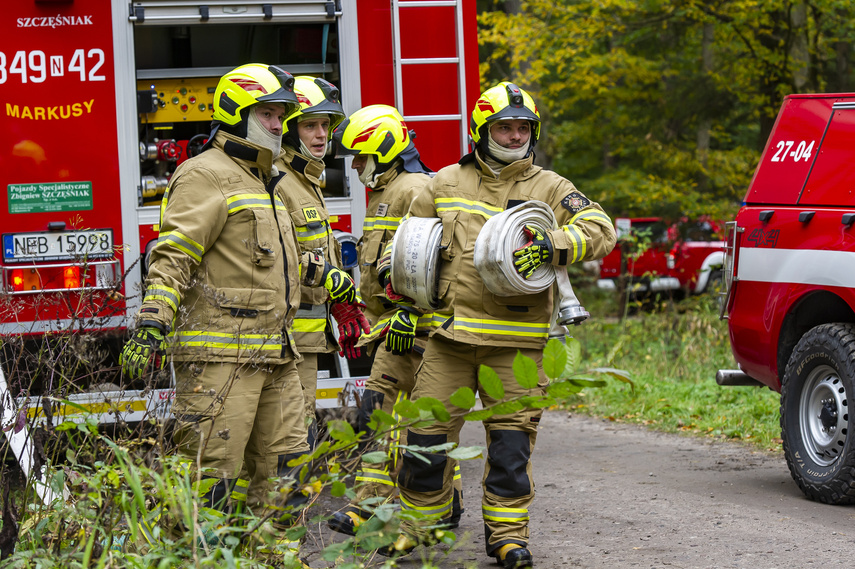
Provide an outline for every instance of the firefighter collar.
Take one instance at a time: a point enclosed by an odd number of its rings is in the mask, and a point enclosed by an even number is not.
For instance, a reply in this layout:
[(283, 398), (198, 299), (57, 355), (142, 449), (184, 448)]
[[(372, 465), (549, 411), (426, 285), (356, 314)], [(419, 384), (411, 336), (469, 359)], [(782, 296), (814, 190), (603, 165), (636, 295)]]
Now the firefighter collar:
[(212, 146), (222, 151), (237, 162), (246, 162), (252, 171), (253, 166), (257, 167), (258, 171), (268, 173), (272, 171), (274, 158), (273, 153), (270, 149), (253, 143), (245, 139), (220, 130), (216, 135)]
[(296, 172), (302, 175), (313, 184), (320, 187), (322, 182), (320, 180), (325, 168), (325, 163), (321, 160), (313, 159), (309, 160), (299, 152), (289, 145), (283, 147), (284, 153), (281, 159), (287, 164)]

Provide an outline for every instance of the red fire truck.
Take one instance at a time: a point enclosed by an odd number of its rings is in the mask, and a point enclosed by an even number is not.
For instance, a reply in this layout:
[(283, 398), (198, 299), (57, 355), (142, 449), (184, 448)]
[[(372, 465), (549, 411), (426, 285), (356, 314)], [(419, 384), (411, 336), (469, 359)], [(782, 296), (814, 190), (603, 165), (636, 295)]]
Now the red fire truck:
[(780, 419), (785, 456), (792, 476), (808, 498), (831, 504), (855, 504), (855, 435), (855, 414), (848, 411), (849, 396), (855, 397), (855, 198), (855, 178), (853, 140), (855, 133), (855, 94), (817, 94), (786, 96), (736, 220), (728, 223), (725, 270), (727, 289), (722, 316), (728, 319), (730, 341), (739, 370), (719, 370), (715, 379), (722, 385), (763, 385), (780, 392)]
[[(597, 282), (598, 288), (612, 290), (617, 288), (617, 280), (622, 274), (628, 277), (630, 290), (634, 296), (643, 296), (648, 294), (677, 292), (689, 294), (700, 294), (711, 290), (712, 285), (720, 280), (724, 244), (718, 236), (719, 228), (717, 224), (705, 218), (694, 220), (683, 219), (669, 226), (661, 217), (640, 217), (636, 218), (616, 218), (615, 223), (620, 246), (613, 249), (611, 253), (599, 261), (600, 276)], [(633, 253), (633, 249), (641, 249), (641, 254)]]
[[(21, 0), (8, 4), (0, 24), (4, 40), (0, 58), (3, 128), (0, 134), (0, 235), (3, 247), (0, 262), (0, 336), (37, 340), (69, 333), (97, 338), (109, 369), (122, 343), (127, 323), (139, 305), (145, 269), (145, 256), (157, 238), (160, 201), (171, 174), (180, 163), (198, 153), (210, 129), (212, 97), (220, 75), (241, 64), (255, 61), (278, 65), (296, 75), (322, 76), (340, 87), (346, 113), (376, 102), (396, 105), (417, 135), (417, 145), (426, 164), (437, 169), (458, 160), (468, 147), (467, 112), (479, 95), (476, 1), (330, 0)], [(348, 264), (355, 269), (355, 243), (365, 215), (366, 193), (346, 161), (330, 156), (327, 160), (325, 196)], [(318, 388), (319, 405), (333, 405), (351, 373), (345, 360), (331, 357)], [(7, 421), (23, 388), (14, 373), (15, 355), (6, 350), (0, 369), (0, 396)], [(149, 412), (153, 401), (127, 390), (127, 411)], [(169, 393), (155, 390), (146, 396), (166, 402)], [(94, 402), (78, 398), (76, 404), (98, 408)]]

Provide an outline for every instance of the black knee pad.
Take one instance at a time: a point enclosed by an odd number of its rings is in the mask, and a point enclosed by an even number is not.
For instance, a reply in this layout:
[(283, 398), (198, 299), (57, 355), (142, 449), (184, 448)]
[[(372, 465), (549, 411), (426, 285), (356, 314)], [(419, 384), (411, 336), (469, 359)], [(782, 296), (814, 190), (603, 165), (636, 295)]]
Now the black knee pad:
[[(418, 492), (429, 492), (441, 490), (443, 486), (443, 477), (447, 462), (446, 453), (419, 453), (428, 460), (429, 464), (414, 456), (409, 450), (404, 452), (402, 462), (402, 467), (398, 477), (398, 484), (410, 490)], [(407, 435), (407, 441), (408, 445), (427, 447), (443, 444), (447, 442), (447, 435), (421, 435), (408, 430)]]
[(491, 469), (485, 481), (485, 489), (494, 495), (507, 498), (514, 498), (529, 495), (531, 491), (530, 481), (527, 472), (527, 465), (530, 459), (530, 438), (529, 433), (523, 431), (509, 430), (490, 430), (490, 437), (491, 441), (488, 450), (488, 462)]

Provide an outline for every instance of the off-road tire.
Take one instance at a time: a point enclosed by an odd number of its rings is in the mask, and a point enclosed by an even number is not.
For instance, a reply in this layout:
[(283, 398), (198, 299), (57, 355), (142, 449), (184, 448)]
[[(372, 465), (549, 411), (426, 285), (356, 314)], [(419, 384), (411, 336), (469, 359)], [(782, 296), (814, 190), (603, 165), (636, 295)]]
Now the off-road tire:
[(849, 437), (855, 427), (855, 414), (848, 409), (848, 396), (855, 398), (855, 324), (833, 323), (814, 327), (802, 337), (789, 359), (782, 382), (780, 416), (784, 452), (791, 475), (807, 497), (823, 503), (841, 505), (855, 503), (855, 436)]

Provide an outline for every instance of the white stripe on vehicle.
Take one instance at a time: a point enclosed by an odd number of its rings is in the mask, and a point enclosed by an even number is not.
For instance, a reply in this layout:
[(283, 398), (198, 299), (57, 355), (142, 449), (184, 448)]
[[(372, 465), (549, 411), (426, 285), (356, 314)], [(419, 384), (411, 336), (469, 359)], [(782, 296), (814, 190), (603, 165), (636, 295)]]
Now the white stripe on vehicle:
[(855, 252), (842, 251), (758, 248), (744, 248), (739, 248), (739, 257), (737, 275), (738, 281), (747, 281), (845, 287), (855, 287)]

